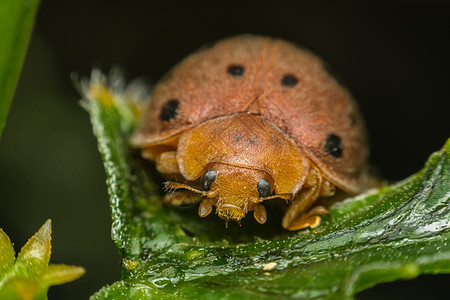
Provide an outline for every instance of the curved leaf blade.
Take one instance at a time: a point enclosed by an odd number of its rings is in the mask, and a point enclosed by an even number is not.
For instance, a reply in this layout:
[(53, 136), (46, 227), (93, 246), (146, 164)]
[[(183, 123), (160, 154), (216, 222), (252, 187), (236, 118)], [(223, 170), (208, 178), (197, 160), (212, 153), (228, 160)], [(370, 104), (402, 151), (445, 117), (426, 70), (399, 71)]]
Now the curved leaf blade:
[(24, 59), (35, 16), (39, 2), (39, 0), (2, 0), (0, 3), (0, 91), (0, 139), (4, 127), (20, 72)]
[(431, 156), (424, 169), (402, 182), (335, 203), (319, 228), (292, 233), (283, 232), (276, 223), (254, 226), (249, 222), (242, 227), (225, 229), (222, 223), (215, 218), (200, 219), (192, 209), (187, 211), (164, 206), (149, 174), (145, 172), (141, 162), (126, 144), (135, 122), (123, 117), (121, 106), (116, 104), (124, 99), (120, 91), (109, 90), (107, 98), (104, 93), (92, 93), (94, 89), (108, 91), (105, 77), (83, 85), (94, 130), (107, 172), (113, 222), (113, 238), (124, 258), (122, 265), (122, 280), (97, 292), (91, 299), (123, 299), (132, 295), (136, 298), (157, 298), (209, 299), (218, 298), (231, 299), (237, 296), (243, 299), (269, 298), (350, 299), (358, 292), (381, 282), (412, 278), (420, 274), (450, 273), (450, 217), (449, 166), (450, 140), (443, 149)]

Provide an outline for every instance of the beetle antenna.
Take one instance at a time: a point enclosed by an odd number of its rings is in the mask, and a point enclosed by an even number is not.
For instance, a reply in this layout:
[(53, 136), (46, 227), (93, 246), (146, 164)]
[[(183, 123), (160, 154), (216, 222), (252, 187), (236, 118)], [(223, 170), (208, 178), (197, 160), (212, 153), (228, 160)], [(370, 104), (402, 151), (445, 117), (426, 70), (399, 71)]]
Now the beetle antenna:
[(259, 198), (259, 202), (266, 201), (266, 200), (279, 199), (283, 199), (287, 201), (287, 202), (292, 200), (292, 194), (287, 193), (285, 194), (277, 194), (266, 197), (261, 197)]
[(164, 190), (167, 192), (173, 192), (179, 189), (183, 189), (200, 194), (203, 196), (207, 196), (209, 194), (198, 189), (185, 184), (169, 181), (165, 182), (164, 183)]

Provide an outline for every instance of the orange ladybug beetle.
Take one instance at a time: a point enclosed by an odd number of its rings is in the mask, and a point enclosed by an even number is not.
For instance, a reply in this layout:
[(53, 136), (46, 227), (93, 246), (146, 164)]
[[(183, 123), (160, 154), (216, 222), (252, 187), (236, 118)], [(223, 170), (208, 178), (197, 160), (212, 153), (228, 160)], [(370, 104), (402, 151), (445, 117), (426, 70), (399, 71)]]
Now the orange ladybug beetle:
[(132, 145), (140, 149), (143, 157), (155, 161), (158, 171), (181, 182), (168, 181), (165, 187), (174, 193), (166, 195), (165, 200), (176, 205), (199, 202), (198, 215), (205, 218), (215, 206), (217, 215), (226, 220), (240, 221), (248, 212), (252, 212), (256, 221), (262, 224), (268, 219), (264, 202), (274, 199), (285, 199), (289, 204), (281, 224), (287, 230), (297, 230), (308, 227), (316, 227), (320, 222), (320, 215), (328, 212), (323, 206), (312, 206), (318, 197), (329, 197), (335, 193), (335, 187), (352, 194), (362, 191), (366, 185), (368, 148), (364, 124), (357, 107), (349, 92), (330, 74), (329, 67), (315, 55), (286, 41), (261, 36), (241, 35), (220, 41), (191, 55), (176, 66), (155, 87), (141, 125), (130, 141)]

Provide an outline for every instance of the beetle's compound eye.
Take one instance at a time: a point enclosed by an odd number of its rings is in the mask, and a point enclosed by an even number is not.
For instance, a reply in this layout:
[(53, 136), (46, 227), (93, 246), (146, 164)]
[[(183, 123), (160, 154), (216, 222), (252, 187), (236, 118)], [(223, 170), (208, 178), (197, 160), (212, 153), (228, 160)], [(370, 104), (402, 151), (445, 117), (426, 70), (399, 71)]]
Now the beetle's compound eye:
[(271, 193), (271, 188), (270, 184), (268, 180), (264, 178), (258, 179), (257, 188), (260, 197), (268, 197)]
[(214, 181), (216, 177), (217, 174), (215, 170), (211, 169), (210, 169), (206, 171), (203, 176), (201, 182), (203, 189), (207, 191), (209, 190), (211, 185)]

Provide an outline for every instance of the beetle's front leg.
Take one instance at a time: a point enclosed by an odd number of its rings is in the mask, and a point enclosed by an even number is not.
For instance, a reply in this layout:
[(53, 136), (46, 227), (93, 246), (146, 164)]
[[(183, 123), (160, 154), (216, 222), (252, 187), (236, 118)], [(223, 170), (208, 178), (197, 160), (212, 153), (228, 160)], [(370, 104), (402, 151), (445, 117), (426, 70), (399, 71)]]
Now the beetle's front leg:
[(285, 229), (292, 230), (300, 230), (309, 227), (313, 228), (319, 225), (321, 220), (320, 215), (328, 213), (328, 210), (323, 206), (317, 206), (308, 211), (312, 204), (316, 201), (319, 196), (332, 196), (334, 193), (334, 185), (327, 181), (323, 180), (322, 176), (315, 169), (311, 168), (307, 179), (301, 191), (299, 192), (286, 212), (283, 218), (282, 224)]
[(194, 204), (198, 203), (201, 199), (201, 196), (193, 193), (189, 191), (174, 191), (176, 192), (169, 193), (164, 196), (163, 201), (165, 203), (169, 203), (176, 206)]

